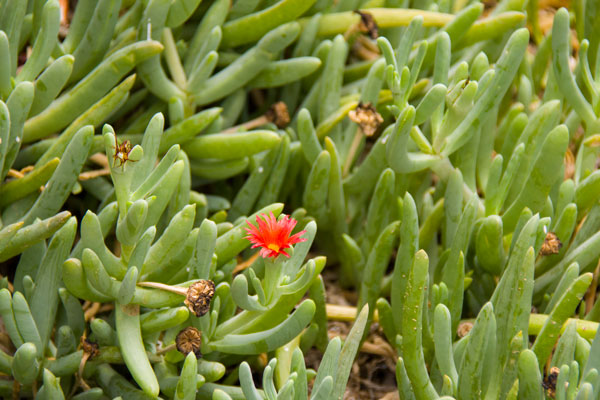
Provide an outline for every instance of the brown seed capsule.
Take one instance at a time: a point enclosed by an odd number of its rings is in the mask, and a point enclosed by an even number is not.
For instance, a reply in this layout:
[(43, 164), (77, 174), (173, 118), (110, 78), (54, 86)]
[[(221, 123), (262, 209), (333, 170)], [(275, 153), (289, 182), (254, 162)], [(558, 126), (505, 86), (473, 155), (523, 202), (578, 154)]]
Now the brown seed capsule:
[(559, 252), (562, 247), (562, 243), (554, 232), (547, 232), (544, 242), (540, 250), (540, 254), (543, 256), (560, 253)]
[(190, 286), (187, 291), (186, 300), (185, 298), (184, 303), (198, 318), (204, 315), (210, 310), (210, 303), (215, 292), (215, 285), (213, 281), (209, 280), (199, 280)]
[(380, 125), (383, 121), (383, 119), (380, 114), (376, 111), (375, 107), (370, 103), (366, 103), (359, 102), (358, 106), (347, 114), (351, 120), (359, 125), (363, 133), (368, 137), (373, 135), (377, 130)]
[(558, 367), (552, 367), (549, 374), (545, 377), (542, 383), (543, 388), (546, 390), (547, 394), (550, 398), (555, 398), (557, 381), (560, 370)]
[(99, 351), (99, 345), (96, 343), (89, 340), (85, 337), (81, 337), (80, 343), (84, 352), (84, 353), (89, 355), (88, 358), (90, 359), (98, 355)]
[(201, 331), (193, 327), (189, 326), (179, 332), (176, 337), (176, 347), (178, 351), (185, 355), (191, 352), (195, 354), (197, 358), (200, 358), (202, 355), (200, 351), (201, 347)]
[(460, 322), (457, 328), (457, 335), (461, 338), (466, 336), (470, 331), (473, 327), (473, 323), (468, 321), (463, 321), (465, 322)]
[(265, 116), (269, 121), (274, 123), (277, 127), (281, 129), (287, 126), (290, 121), (290, 117), (288, 111), (287, 106), (284, 102), (280, 101), (273, 104), (265, 114)]
[(361, 18), (358, 29), (362, 32), (368, 34), (371, 39), (378, 39), (378, 27), (376, 22), (372, 14), (363, 11), (355, 10), (354, 13), (359, 14)]

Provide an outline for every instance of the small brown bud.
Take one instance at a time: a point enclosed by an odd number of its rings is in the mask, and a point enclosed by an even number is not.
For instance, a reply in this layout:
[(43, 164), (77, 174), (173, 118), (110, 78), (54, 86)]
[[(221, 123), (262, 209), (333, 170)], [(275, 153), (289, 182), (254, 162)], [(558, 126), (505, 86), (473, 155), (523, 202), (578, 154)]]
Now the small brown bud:
[(377, 130), (380, 125), (383, 121), (383, 119), (380, 114), (376, 111), (375, 107), (370, 103), (362, 104), (364, 103), (360, 102), (359, 103), (355, 110), (351, 110), (348, 115), (351, 120), (359, 125), (363, 133), (368, 137), (373, 135)]
[(473, 323), (469, 321), (463, 321), (465, 322), (460, 322), (457, 328), (457, 333), (460, 338), (464, 337), (470, 332), (473, 327)]
[(178, 351), (185, 355), (189, 354), (191, 351), (195, 354), (197, 358), (200, 358), (202, 355), (200, 351), (201, 347), (201, 331), (191, 326), (189, 326), (179, 332), (176, 337), (176, 347)]
[(184, 303), (198, 318), (204, 315), (210, 310), (210, 303), (215, 292), (215, 285), (213, 281), (209, 280), (199, 280), (190, 286), (187, 291), (186, 300), (185, 298)]
[(372, 14), (364, 11), (355, 10), (354, 13), (360, 15), (360, 20), (358, 28), (361, 32), (368, 34), (371, 39), (378, 39), (378, 27), (376, 22)]
[(545, 237), (544, 242), (540, 250), (540, 254), (543, 256), (555, 254), (559, 253), (559, 252), (562, 247), (562, 243), (554, 232), (548, 232)]
[(550, 398), (555, 398), (557, 381), (560, 370), (558, 367), (552, 367), (548, 375), (544, 377), (542, 384), (543, 388), (546, 390), (547, 394)]
[(288, 111), (287, 106), (284, 102), (280, 101), (273, 104), (265, 114), (265, 116), (269, 121), (274, 123), (277, 127), (281, 129), (287, 126), (290, 121), (290, 117)]
[(98, 344), (89, 340), (85, 337), (82, 336), (80, 342), (84, 353), (88, 354), (90, 359), (96, 356), (99, 352), (99, 348)]

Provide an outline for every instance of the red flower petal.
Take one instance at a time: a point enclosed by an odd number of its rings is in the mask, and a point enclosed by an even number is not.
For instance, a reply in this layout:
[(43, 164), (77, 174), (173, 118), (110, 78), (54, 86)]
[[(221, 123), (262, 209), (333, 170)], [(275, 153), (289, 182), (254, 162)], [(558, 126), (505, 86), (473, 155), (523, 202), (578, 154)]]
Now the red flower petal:
[(255, 218), (258, 226), (256, 226), (247, 221), (248, 227), (244, 228), (248, 234), (245, 238), (249, 240), (253, 244), (252, 248), (260, 247), (260, 254), (263, 258), (272, 257), (277, 257), (280, 253), (289, 258), (290, 256), (285, 250), (294, 244), (306, 241), (308, 239), (299, 237), (307, 231), (302, 231), (290, 236), (292, 231), (298, 222), (287, 215), (283, 215), (278, 222), (271, 211), (269, 215), (261, 214)]

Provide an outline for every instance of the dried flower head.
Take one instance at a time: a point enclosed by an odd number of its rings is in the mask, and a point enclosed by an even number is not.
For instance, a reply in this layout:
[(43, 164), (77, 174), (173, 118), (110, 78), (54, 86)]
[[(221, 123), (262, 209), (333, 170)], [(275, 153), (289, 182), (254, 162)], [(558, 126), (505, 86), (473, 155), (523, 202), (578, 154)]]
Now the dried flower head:
[(209, 280), (200, 280), (189, 286), (184, 303), (198, 318), (206, 314), (210, 308), (210, 303), (215, 292), (215, 285), (213, 281)]
[(249, 235), (245, 237), (254, 244), (252, 248), (261, 247), (260, 254), (263, 258), (272, 257), (276, 257), (280, 254), (290, 257), (285, 251), (286, 248), (291, 248), (293, 244), (306, 241), (306, 238), (300, 238), (306, 231), (302, 231), (290, 236), (291, 233), (295, 226), (297, 221), (287, 215), (283, 215), (277, 222), (271, 211), (268, 216), (264, 214), (260, 214), (256, 219), (258, 226), (257, 228), (248, 221), (249, 228), (245, 228)]
[(383, 121), (383, 119), (380, 114), (376, 111), (375, 107), (370, 103), (365, 103), (359, 102), (358, 106), (347, 114), (351, 120), (359, 125), (363, 133), (367, 136), (372, 136), (377, 130), (380, 125)]
[(460, 322), (457, 328), (457, 334), (459, 338), (465, 337), (471, 330), (473, 327), (473, 322), (467, 321), (462, 321), (464, 322)]
[(176, 337), (176, 347), (178, 351), (185, 355), (189, 354), (191, 351), (195, 354), (197, 358), (200, 358), (202, 355), (200, 351), (201, 347), (201, 331), (200, 331), (194, 327), (189, 326), (179, 332)]
[(80, 340), (83, 352), (88, 355), (89, 360), (99, 354), (99, 345), (96, 343), (91, 341), (85, 337), (82, 336)]
[(378, 27), (376, 22), (372, 14), (364, 11), (355, 10), (354, 13), (360, 15), (359, 30), (364, 33), (367, 33), (371, 39), (378, 39)]
[(274, 123), (277, 127), (281, 129), (287, 126), (290, 121), (290, 117), (288, 111), (287, 106), (282, 100), (273, 104), (265, 114), (265, 116), (269, 121)]
[(544, 377), (542, 384), (543, 387), (546, 391), (547, 395), (551, 398), (555, 398), (556, 391), (556, 387), (560, 370), (558, 367), (552, 367), (548, 375)]
[(559, 253), (559, 252), (562, 247), (562, 243), (554, 232), (548, 232), (545, 237), (544, 241), (540, 250), (540, 254), (543, 256), (555, 254)]
[(138, 160), (133, 160), (129, 159), (129, 154), (132, 150), (132, 146), (128, 139), (120, 144), (119, 145), (117, 139), (115, 135), (115, 147), (114, 145), (115, 153), (113, 157), (115, 165), (119, 161), (119, 166), (122, 167), (127, 161), (134, 162)]

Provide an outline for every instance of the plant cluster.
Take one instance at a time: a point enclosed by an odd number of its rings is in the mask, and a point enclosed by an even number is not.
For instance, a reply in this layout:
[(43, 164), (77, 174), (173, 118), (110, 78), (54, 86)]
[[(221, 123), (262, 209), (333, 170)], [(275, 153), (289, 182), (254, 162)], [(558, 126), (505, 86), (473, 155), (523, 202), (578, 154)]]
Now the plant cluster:
[[(5, 398), (78, 399), (176, 399), (323, 400), (344, 398), (353, 362), (375, 324), (393, 350), (399, 399), (600, 399), (600, 301), (597, 296), (600, 267), (600, 6), (596, 0), (577, 0), (556, 11), (551, 29), (544, 29), (536, 0), (498, 0), (490, 10), (477, 0), (0, 0), (0, 270), (0, 396)], [(342, 315), (328, 305), (323, 269), (335, 271), (337, 285), (356, 292), (357, 304)], [(346, 337), (330, 337), (328, 321), (347, 318), (354, 323)], [(315, 347), (323, 354), (318, 368), (306, 367), (305, 354)]]

